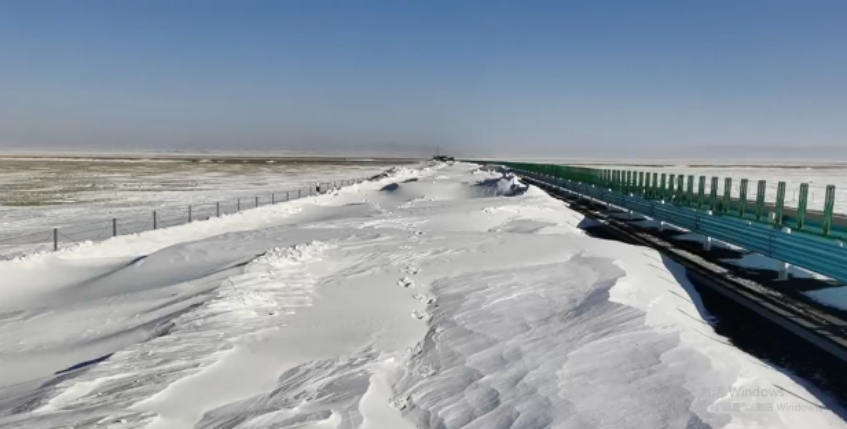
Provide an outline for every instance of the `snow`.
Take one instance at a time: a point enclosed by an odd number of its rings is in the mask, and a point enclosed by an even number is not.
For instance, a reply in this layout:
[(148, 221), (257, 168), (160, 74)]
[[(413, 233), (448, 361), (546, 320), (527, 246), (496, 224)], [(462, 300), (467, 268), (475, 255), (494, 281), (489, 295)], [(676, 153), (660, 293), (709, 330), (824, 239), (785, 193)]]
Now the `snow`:
[(60, 226), (60, 245), (112, 236), (112, 218), (117, 219), (117, 231), (122, 234), (152, 229), (152, 211), (157, 210), (159, 228), (188, 222), (188, 204), (193, 208), (193, 220), (215, 216), (218, 202), (222, 213), (235, 213), (241, 197), (241, 209), (252, 208), (258, 195), (260, 205), (268, 205), (274, 192), (278, 200), (284, 198), (284, 191), (297, 191), (321, 182), (331, 182), (371, 176), (385, 170), (382, 166), (368, 163), (352, 164), (305, 163), (221, 163), (168, 160), (116, 160), (0, 159), (0, 258), (52, 248), (52, 228)]
[(804, 292), (804, 294), (814, 300), (826, 305), (843, 310), (847, 310), (847, 286), (836, 287), (812, 291)]
[[(746, 268), (761, 269), (773, 271), (779, 271), (781, 265), (780, 261), (755, 253), (749, 253), (744, 255), (739, 259), (723, 259), (724, 262)], [(814, 278), (824, 280), (830, 279), (828, 277), (800, 268), (794, 266), (788, 265), (787, 270), (790, 276), (801, 278)]]
[[(730, 427), (734, 428), (843, 427), (842, 410), (828, 410), (820, 401), (821, 394), (788, 374), (738, 350), (711, 329), (711, 318), (681, 269), (652, 250), (591, 238), (578, 228), (584, 217), (537, 189), (466, 164), (397, 168), (381, 179), (312, 197), (173, 228), (120, 237), (0, 263), (0, 427), (221, 428), (559, 428)], [(811, 405), (815, 411), (780, 411), (777, 407)], [(773, 412), (754, 411), (754, 404), (774, 406)], [(774, 393), (778, 397), (744, 394), (747, 390)]]

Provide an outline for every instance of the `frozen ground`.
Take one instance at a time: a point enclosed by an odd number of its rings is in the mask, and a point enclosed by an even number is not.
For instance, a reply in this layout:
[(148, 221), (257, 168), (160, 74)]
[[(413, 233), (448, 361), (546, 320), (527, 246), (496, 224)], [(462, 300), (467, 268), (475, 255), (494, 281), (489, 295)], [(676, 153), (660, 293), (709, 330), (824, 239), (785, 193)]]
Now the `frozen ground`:
[(343, 189), (337, 193), (246, 211), (239, 214), (0, 263), (0, 427), (53, 428), (80, 427), (137, 428), (505, 428), (827, 428), (847, 426), (829, 400), (809, 384), (736, 349), (713, 331), (699, 297), (677, 267), (652, 250), (591, 238), (578, 229), (584, 218), (539, 190), (465, 164), (397, 170), (388, 178)]
[(809, 199), (809, 209), (822, 210), (825, 198), (826, 185), (836, 185), (836, 212), (847, 214), (847, 165), (811, 165), (771, 166), (711, 166), (705, 167), (688, 165), (656, 166), (598, 165), (592, 167), (674, 174), (695, 175), (695, 193), (700, 176), (707, 176), (706, 193), (710, 192), (712, 176), (720, 177), (719, 186), (719, 195), (723, 195), (724, 178), (729, 177), (733, 179), (733, 196), (738, 197), (740, 180), (746, 177), (750, 182), (748, 193), (750, 199), (754, 200), (757, 194), (757, 180), (767, 180), (766, 199), (773, 203), (776, 199), (777, 185), (779, 181), (786, 181), (786, 206), (796, 207), (800, 184), (805, 183), (810, 184)]
[(187, 205), (194, 205), (194, 219), (207, 217), (215, 212), (214, 202), (222, 202), (222, 211), (231, 212), (237, 209), (237, 198), (243, 198), (243, 206), (249, 207), (255, 204), (255, 196), (260, 196), (260, 204), (271, 203), (271, 193), (303, 188), (314, 183), (356, 178), (375, 174), (387, 168), (383, 163), (339, 163), (240, 161), (235, 159), (219, 160), (140, 160), (34, 159), (0, 159), (0, 256), (42, 249), (34, 244), (52, 245), (52, 228), (61, 226), (62, 243), (109, 237), (112, 233), (111, 218), (118, 218), (118, 233), (135, 232), (150, 227), (151, 211), (158, 210), (161, 225), (184, 223), (187, 219)]

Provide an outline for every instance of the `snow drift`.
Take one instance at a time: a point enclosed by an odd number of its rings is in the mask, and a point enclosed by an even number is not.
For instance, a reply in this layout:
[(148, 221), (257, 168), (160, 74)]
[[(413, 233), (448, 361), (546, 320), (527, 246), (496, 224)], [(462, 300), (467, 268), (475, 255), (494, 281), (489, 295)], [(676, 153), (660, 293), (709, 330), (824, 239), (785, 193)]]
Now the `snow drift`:
[[(473, 428), (844, 427), (837, 410), (827, 410), (818, 397), (782, 371), (741, 352), (715, 334), (699, 298), (677, 267), (653, 251), (591, 238), (578, 228), (583, 218), (552, 197), (513, 178), (459, 163), (390, 171), (376, 180), (324, 195), (175, 228), (113, 239), (57, 253), (0, 263), (0, 427), (229, 428)], [(773, 397), (742, 392), (774, 392)]]

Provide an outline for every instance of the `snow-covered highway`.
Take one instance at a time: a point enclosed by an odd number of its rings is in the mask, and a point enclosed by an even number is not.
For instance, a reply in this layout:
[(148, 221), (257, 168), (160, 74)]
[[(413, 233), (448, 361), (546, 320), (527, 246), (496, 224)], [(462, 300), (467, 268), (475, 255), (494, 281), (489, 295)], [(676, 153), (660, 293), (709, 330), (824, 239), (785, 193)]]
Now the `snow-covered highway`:
[(579, 226), (590, 221), (536, 188), (467, 163), (396, 169), (383, 178), (331, 193), (196, 223), (0, 263), (0, 427), (52, 428), (81, 427), (138, 428), (516, 428), (844, 428), (843, 410), (829, 410), (812, 386), (739, 350), (712, 330), (710, 317), (681, 270), (654, 251), (590, 237)]

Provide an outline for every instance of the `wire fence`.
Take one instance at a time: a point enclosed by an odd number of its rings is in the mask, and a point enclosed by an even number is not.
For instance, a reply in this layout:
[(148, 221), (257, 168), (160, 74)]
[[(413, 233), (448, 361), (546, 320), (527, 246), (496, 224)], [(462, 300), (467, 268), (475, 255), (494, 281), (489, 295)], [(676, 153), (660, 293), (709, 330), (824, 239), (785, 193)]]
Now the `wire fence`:
[(136, 234), (148, 231), (167, 228), (228, 215), (255, 208), (276, 204), (325, 193), (332, 190), (364, 182), (366, 178), (317, 183), (304, 188), (276, 192), (248, 197), (241, 197), (210, 203), (189, 205), (184, 207), (170, 207), (129, 216), (117, 217), (57, 227), (49, 229), (4, 234), (0, 232), (0, 260), (16, 258), (28, 254), (55, 251), (80, 243), (101, 241), (118, 236)]

